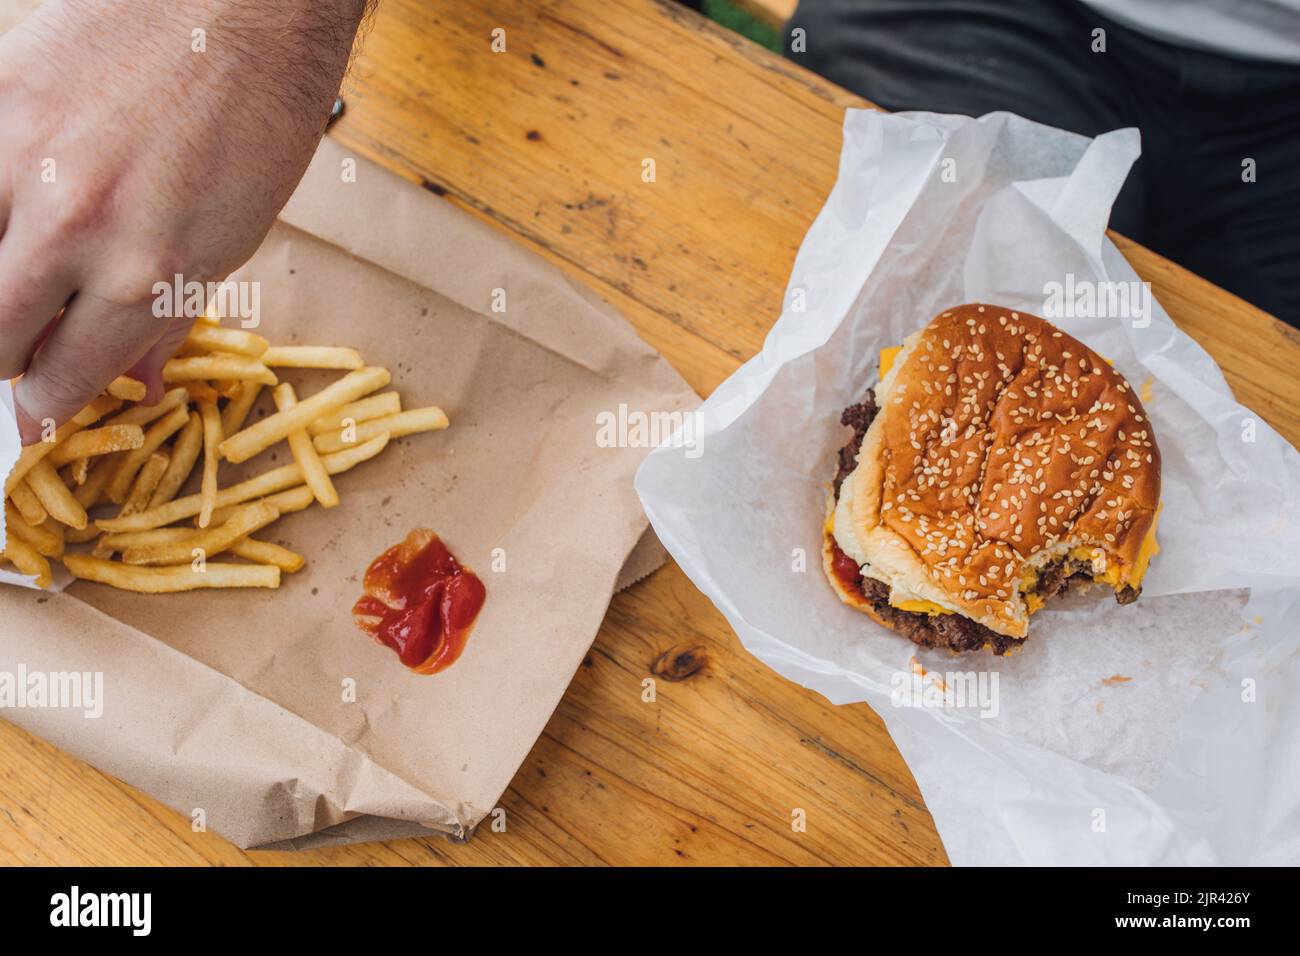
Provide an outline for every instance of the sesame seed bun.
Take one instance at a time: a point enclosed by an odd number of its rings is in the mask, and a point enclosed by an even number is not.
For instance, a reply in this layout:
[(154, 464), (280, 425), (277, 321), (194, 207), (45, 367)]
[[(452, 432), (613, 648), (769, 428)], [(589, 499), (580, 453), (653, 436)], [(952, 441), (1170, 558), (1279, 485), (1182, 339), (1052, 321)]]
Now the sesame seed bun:
[(1041, 318), (990, 305), (972, 304), (949, 309), (907, 339), (875, 393), (880, 409), (863, 435), (856, 465), (830, 503), (823, 567), (841, 599), (869, 613), (869, 602), (850, 599), (831, 566), (830, 552), (836, 544), (870, 577), (889, 584), (891, 605), (918, 602), (969, 618), (1001, 636), (1024, 638), (1031, 610), (1023, 594), (1049, 564), (1086, 554), (1096, 577), (1118, 592), (1139, 586), (1149, 552), (1142, 547), (1153, 527), (1160, 499), (1160, 457), (1153, 430), (1134, 389), (1104, 358)]

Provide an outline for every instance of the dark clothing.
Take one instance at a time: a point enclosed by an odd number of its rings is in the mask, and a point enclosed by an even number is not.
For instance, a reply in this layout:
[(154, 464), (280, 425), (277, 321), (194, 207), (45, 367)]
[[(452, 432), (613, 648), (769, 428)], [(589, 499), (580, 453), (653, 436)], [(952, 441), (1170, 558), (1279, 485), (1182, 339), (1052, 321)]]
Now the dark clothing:
[[(1106, 19), (1075, 0), (802, 0), (786, 32), (787, 56), (889, 110), (926, 110), (978, 116), (998, 109), (1089, 136), (1129, 125), (1141, 129), (1143, 153), (1112, 210), (1111, 227), (1300, 328), (1300, 66), (1230, 57), (1168, 44)], [(790, 30), (803, 27), (807, 52), (789, 53)], [(1104, 28), (1106, 52), (1093, 52), (1094, 30)], [(1243, 161), (1254, 159), (1256, 182), (1243, 182)]]

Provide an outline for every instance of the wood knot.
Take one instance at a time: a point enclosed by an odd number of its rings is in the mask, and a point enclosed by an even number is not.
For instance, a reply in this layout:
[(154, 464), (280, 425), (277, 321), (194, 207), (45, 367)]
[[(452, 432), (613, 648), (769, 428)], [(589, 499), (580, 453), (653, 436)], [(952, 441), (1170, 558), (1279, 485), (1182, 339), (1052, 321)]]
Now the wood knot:
[(695, 674), (705, 667), (708, 662), (707, 651), (703, 645), (678, 645), (661, 654), (651, 665), (651, 673), (666, 680), (673, 681), (683, 681)]

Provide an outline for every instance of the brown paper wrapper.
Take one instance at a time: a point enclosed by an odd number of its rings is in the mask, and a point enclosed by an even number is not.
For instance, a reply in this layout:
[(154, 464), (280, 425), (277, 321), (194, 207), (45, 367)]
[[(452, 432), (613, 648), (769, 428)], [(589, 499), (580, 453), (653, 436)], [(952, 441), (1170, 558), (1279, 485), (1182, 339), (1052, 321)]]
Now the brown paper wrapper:
[[(676, 373), (613, 310), (543, 261), (457, 209), (326, 141), (259, 252), (232, 279), (261, 282), (261, 334), (278, 344), (351, 344), (371, 363), (389, 367), (405, 408), (440, 404), (453, 423), (447, 431), (397, 439), (378, 457), (334, 478), (343, 503), (287, 515), (261, 535), (307, 555), (307, 566), (275, 591), (245, 590), (142, 596), (80, 581), (57, 595), (0, 587), (0, 670), (104, 672), (104, 716), (90, 720), (74, 709), (11, 709), (0, 715), (197, 819), (244, 847), (306, 847), (440, 832), (464, 838), (493, 807), (540, 733), (593, 640), (613, 591), (652, 571), (663, 559), (631, 484), (646, 449), (597, 447), (597, 415), (619, 407), (661, 412), (693, 408), (698, 400)], [(440, 675), (416, 676), (354, 625), (350, 611), (368, 562), (419, 525), (433, 528), (486, 583), (487, 601), (461, 659)], [(222, 467), (223, 484), (291, 460), (283, 441), (248, 464)], [(301, 395), (310, 394), (342, 373), (284, 370)], [(492, 311), (496, 289), (505, 290), (506, 311)], [(254, 417), (272, 409), (265, 393)]]

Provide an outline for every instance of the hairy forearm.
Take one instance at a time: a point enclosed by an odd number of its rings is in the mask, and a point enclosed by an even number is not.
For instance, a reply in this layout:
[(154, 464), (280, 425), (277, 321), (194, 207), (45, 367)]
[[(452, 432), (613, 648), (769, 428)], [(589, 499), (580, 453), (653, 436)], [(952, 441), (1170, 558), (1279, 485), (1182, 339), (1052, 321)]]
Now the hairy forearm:
[[(286, 113), (296, 118), (331, 101), (344, 75), (356, 33), (372, 0), (49, 0), (42, 12), (56, 15), (41, 18), (54, 46), (69, 35), (84, 44), (87, 32), (59, 29), (72, 17), (102, 44), (107, 55), (96, 59), (93, 64), (105, 72), (97, 81), (129, 86), (137, 91), (136, 100), (148, 105), (159, 88), (182, 89), (191, 102), (202, 96), (265, 107), (259, 96), (283, 101)], [(70, 64), (86, 62), (75, 49), (67, 49)]]
[[(49, 0), (34, 17), (52, 52), (46, 77), (26, 79), (41, 86), (43, 108), (55, 101), (56, 112), (76, 113), (88, 87), (110, 103), (119, 123), (138, 132), (118, 145), (134, 150), (151, 146), (175, 156), (174, 162), (156, 164), (151, 173), (158, 196), (190, 195), (190, 213), (220, 223), (230, 218), (229, 198), (274, 212), (282, 206), (310, 160), (311, 145), (323, 134), (367, 4), (364, 0)], [(60, 74), (69, 62), (90, 73), (67, 85)], [(184, 161), (201, 150), (217, 162), (202, 164)], [(206, 271), (212, 258), (199, 249), (194, 265)], [(268, 165), (281, 168), (284, 174), (268, 178), (257, 174)], [(184, 123), (174, 121), (178, 110), (189, 115)], [(174, 142), (177, 135), (192, 137), (189, 142)]]

